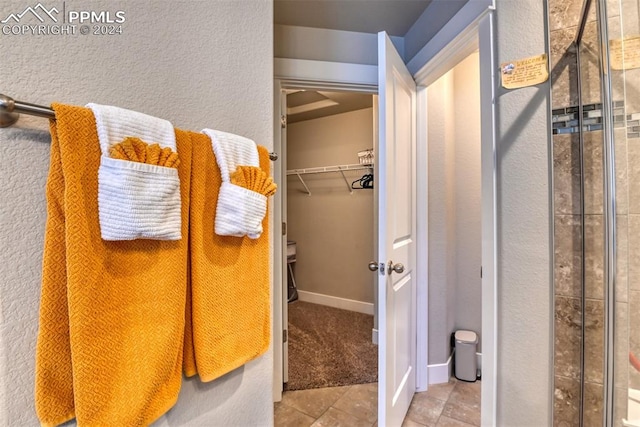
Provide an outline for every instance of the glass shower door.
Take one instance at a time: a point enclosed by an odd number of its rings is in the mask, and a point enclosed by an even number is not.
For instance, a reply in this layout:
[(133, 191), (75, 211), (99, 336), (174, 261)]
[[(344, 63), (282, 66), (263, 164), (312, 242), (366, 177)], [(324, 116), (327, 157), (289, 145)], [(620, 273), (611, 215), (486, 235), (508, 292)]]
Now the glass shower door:
[(579, 104), (581, 189), (582, 263), (582, 281), (580, 314), (582, 347), (580, 357), (580, 419), (575, 421), (577, 426), (601, 426), (605, 411), (605, 345), (606, 285), (605, 232), (604, 171), (605, 167), (604, 156), (605, 139), (604, 135), (601, 62), (602, 55), (599, 36), (596, 6), (597, 1), (586, 1), (585, 6), (586, 20), (578, 46), (578, 82)]
[(581, 407), (579, 425), (640, 426), (640, 25), (638, 0), (586, 0), (584, 10), (584, 30), (578, 38), (578, 57), (580, 105), (581, 168), (583, 269), (581, 320), (582, 331), (581, 374)]
[(634, 426), (640, 427), (640, 232), (640, 54), (640, 24), (639, 5), (637, 0), (608, 0), (606, 4), (607, 12), (600, 20), (607, 23), (606, 39), (603, 44), (608, 51), (612, 117), (613, 127), (611, 135), (615, 152), (615, 174), (609, 178), (614, 181), (616, 200), (616, 237), (615, 314), (612, 320), (614, 325), (612, 350), (614, 399), (612, 413), (615, 425)]

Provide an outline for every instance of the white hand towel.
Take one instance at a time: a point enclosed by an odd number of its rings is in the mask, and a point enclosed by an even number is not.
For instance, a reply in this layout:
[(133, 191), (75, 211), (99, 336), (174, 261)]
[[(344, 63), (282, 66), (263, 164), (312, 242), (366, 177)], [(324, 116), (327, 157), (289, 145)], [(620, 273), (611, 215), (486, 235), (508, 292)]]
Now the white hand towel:
[(180, 186), (177, 169), (172, 167), (167, 167), (111, 158), (109, 151), (112, 146), (121, 142), (128, 137), (139, 138), (148, 144), (158, 144), (161, 148), (168, 147), (177, 152), (174, 128), (170, 122), (141, 113), (112, 106), (92, 104), (86, 104), (94, 113), (102, 155), (98, 175), (98, 198), (99, 216), (102, 238), (109, 241), (143, 239), (164, 240), (181, 240), (181, 209)]
[(256, 143), (250, 139), (230, 133), (209, 129), (201, 130), (212, 140), (212, 146), (221, 174), (222, 183), (218, 198), (215, 222), (215, 231), (217, 235), (241, 237), (246, 236), (252, 239), (259, 238), (263, 230), (262, 221), (266, 213), (267, 197), (261, 194), (231, 183), (230, 178), (238, 166), (246, 166), (259, 167), (259, 159)]
[(120, 142), (127, 137), (136, 137), (150, 144), (157, 143), (163, 148), (169, 146), (175, 153), (176, 149), (175, 131), (171, 122), (142, 113), (117, 107), (90, 103), (85, 105), (92, 110), (95, 116), (97, 128), (102, 154), (108, 156), (110, 147)]

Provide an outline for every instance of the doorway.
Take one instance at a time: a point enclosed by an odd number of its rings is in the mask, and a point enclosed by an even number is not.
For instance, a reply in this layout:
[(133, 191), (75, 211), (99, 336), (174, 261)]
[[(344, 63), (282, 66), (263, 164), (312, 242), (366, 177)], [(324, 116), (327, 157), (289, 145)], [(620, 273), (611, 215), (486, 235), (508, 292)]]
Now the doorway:
[[(428, 182), (429, 206), (428, 210), (429, 248), (430, 317), (433, 321), (429, 336), (431, 351), (429, 361), (430, 365), (446, 364), (451, 354), (449, 342), (452, 333), (457, 330), (472, 331), (478, 338), (479, 343), (474, 353), (482, 354), (482, 300), (481, 266), (482, 262), (481, 243), (481, 138), (479, 77), (479, 58), (477, 50), (465, 58), (427, 88)], [(448, 380), (448, 372), (439, 373), (434, 367), (434, 375), (429, 379), (431, 384)]]
[(377, 382), (377, 347), (372, 343), (374, 304), (374, 277), (366, 267), (375, 251), (373, 148), (374, 142), (373, 95), (339, 91), (307, 89), (285, 89), (287, 116), (282, 148), (286, 155), (282, 163), (287, 178), (280, 183), (283, 200), (282, 209), (286, 216), (286, 267), (283, 275), (286, 279), (287, 312), (283, 316), (283, 324), (288, 332), (287, 358), (284, 362), (286, 390), (299, 390)]
[[(427, 395), (440, 404), (427, 416), (417, 408), (411, 406), (406, 418), (420, 424), (434, 425), (441, 416), (443, 422), (458, 422), (464, 425), (480, 425), (481, 415), (480, 404), (481, 382), (475, 380), (481, 373), (482, 335), (482, 281), (479, 268), (482, 264), (481, 147), (480, 93), (479, 56), (477, 51), (462, 59), (426, 88), (426, 125), (427, 143), (428, 203), (426, 219), (429, 232), (428, 240), (429, 322), (429, 389), (425, 394), (415, 393), (414, 402), (424, 400)], [(471, 331), (479, 342), (477, 346), (470, 345), (471, 351), (459, 358), (453, 353), (452, 334), (456, 331)], [(463, 394), (468, 398), (462, 402), (454, 398)], [(454, 371), (454, 361), (459, 362)], [(457, 350), (462, 355), (463, 349)]]
[[(495, 112), (493, 102), (495, 95), (495, 61), (493, 39), (493, 15), (491, 10), (476, 12), (468, 25), (458, 28), (456, 23), (451, 25), (453, 32), (445, 32), (428, 44), (439, 47), (432, 49), (426, 45), (427, 59), (421, 54), (420, 59), (425, 65), (418, 69), (412, 68), (414, 79), (419, 85), (417, 93), (417, 129), (418, 141), (426, 140), (426, 120), (419, 119), (426, 116), (426, 87), (472, 51), (480, 47), (482, 147), (482, 249), (483, 272), (482, 285), (483, 373), (485, 380), (482, 384), (483, 393), (482, 406), (483, 424), (492, 425), (496, 417), (496, 316), (496, 216)], [(378, 67), (373, 65), (330, 63), (319, 61), (294, 60), (275, 58), (275, 111), (282, 111), (281, 89), (289, 87), (316, 87), (321, 86), (325, 89), (346, 89), (358, 92), (376, 93)], [(418, 391), (427, 390), (431, 368), (427, 369), (429, 352), (427, 334), (429, 327), (427, 316), (428, 304), (427, 287), (428, 277), (424, 262), (417, 264), (417, 343), (416, 383)], [(417, 186), (418, 194), (427, 195), (427, 162), (426, 146), (417, 144)], [(274, 330), (277, 336), (283, 330), (281, 320), (277, 314), (286, 308), (286, 298), (277, 285), (274, 289)], [(274, 401), (281, 401), (281, 381), (283, 354), (276, 342), (274, 357), (275, 378), (274, 387)], [(418, 260), (426, 260), (428, 252), (426, 226), (417, 232)], [(286, 156), (279, 147), (282, 118), (278, 115), (274, 117), (275, 147), (280, 154)], [(416, 211), (417, 218), (427, 217), (427, 197), (418, 197)], [(282, 259), (282, 269), (274, 268), (274, 284), (284, 283), (282, 274), (286, 266)], [(286, 240), (276, 239), (273, 249), (277, 255), (286, 244)], [(278, 227), (282, 221), (282, 213), (275, 209), (273, 218)], [(285, 172), (276, 168), (274, 174), (281, 183)]]

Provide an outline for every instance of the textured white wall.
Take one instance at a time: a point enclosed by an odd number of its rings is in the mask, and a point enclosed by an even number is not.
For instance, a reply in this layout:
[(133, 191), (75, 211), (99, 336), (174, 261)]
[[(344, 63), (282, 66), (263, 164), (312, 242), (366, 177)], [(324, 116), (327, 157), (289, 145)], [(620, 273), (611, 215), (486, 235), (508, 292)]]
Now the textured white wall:
[(428, 364), (446, 363), (449, 356), (450, 334), (454, 327), (456, 279), (455, 242), (455, 128), (453, 78), (453, 72), (449, 71), (427, 89), (428, 133), (428, 188), (429, 270), (429, 311), (429, 347)]
[[(537, 86), (508, 91), (499, 90), (497, 98), (497, 201), (498, 267), (496, 273), (499, 285), (497, 299), (497, 426), (534, 426), (551, 425), (552, 395), (552, 329), (553, 325), (552, 294), (552, 253), (550, 195), (550, 86), (548, 82)], [(497, 61), (500, 63), (548, 52), (545, 6), (546, 2), (535, 0), (496, 0), (497, 14)]]
[(479, 74), (478, 53), (473, 53), (428, 87), (429, 203), (429, 365), (446, 363), (450, 353), (450, 333), (457, 329), (481, 330), (481, 285), (479, 270), (481, 262), (480, 159), (480, 135)]
[[(19, 100), (47, 105), (53, 101), (82, 105), (91, 102), (117, 105), (168, 119), (178, 127), (195, 130), (212, 127), (245, 135), (268, 147), (272, 146), (273, 41), (272, 4), (271, 0), (222, 1), (90, 1), (66, 2), (66, 7), (87, 10), (125, 11), (126, 17), (122, 35), (112, 36), (87, 35), (65, 36), (0, 35), (0, 91)], [(49, 143), (47, 120), (23, 116), (15, 127), (0, 130), (0, 195), (0, 346), (0, 425), (36, 425), (33, 397), (35, 339), (37, 327), (45, 209), (44, 189), (48, 167)], [(203, 384), (196, 380), (185, 380), (177, 405), (155, 425), (244, 426), (272, 424), (272, 355), (270, 350), (266, 355), (212, 383)], [(0, 20), (35, 3), (22, 0), (4, 0), (0, 6)], [(49, 1), (44, 6), (62, 8), (62, 1)]]
[(474, 330), (479, 336), (478, 352), (482, 352), (481, 341), (482, 308), (481, 299), (482, 286), (480, 274), (481, 258), (481, 150), (479, 57), (477, 51), (458, 64), (453, 70), (455, 115), (455, 198), (456, 214), (455, 219), (456, 237), (456, 294), (455, 329)]
[[(296, 26), (276, 25), (274, 31), (274, 53), (276, 58), (284, 58), (351, 63), (377, 65), (377, 34), (323, 29)], [(390, 37), (395, 47), (402, 56), (404, 51), (404, 37)]]

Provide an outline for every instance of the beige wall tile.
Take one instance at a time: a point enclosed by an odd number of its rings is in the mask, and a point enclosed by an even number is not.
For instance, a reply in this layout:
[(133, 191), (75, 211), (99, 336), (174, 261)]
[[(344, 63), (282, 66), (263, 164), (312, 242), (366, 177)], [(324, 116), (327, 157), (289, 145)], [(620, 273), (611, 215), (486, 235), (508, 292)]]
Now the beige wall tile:
[(631, 114), (640, 112), (640, 68), (626, 70), (624, 71), (625, 79), (625, 97), (624, 95), (626, 113)]
[(618, 15), (622, 16), (622, 22), (625, 33), (627, 35), (640, 33), (640, 4), (638, 4), (637, 0), (608, 0), (607, 5), (607, 14), (612, 17)]
[(587, 299), (585, 313), (585, 339), (584, 348), (585, 368), (584, 377), (586, 382), (599, 384), (603, 384), (604, 350), (604, 301)]
[(550, 39), (550, 65), (551, 69), (550, 76), (552, 84), (552, 108), (559, 108), (578, 105), (577, 63), (575, 54), (568, 51), (575, 37), (575, 29), (559, 29), (551, 32)]
[(551, 31), (571, 27), (576, 27), (579, 23), (583, 0), (549, 0), (548, 4), (549, 12), (549, 26)]
[(580, 386), (579, 380), (574, 378), (568, 378), (556, 375), (554, 387), (554, 410), (553, 425), (560, 427), (579, 427), (579, 422)]
[(601, 384), (585, 383), (584, 410), (584, 427), (601, 427), (603, 418), (603, 387)]
[(584, 180), (585, 214), (601, 214), (603, 211), (603, 131), (594, 131), (592, 132), (585, 132), (583, 136), (584, 144)]
[(555, 215), (555, 235), (554, 242), (555, 246), (554, 267), (555, 294), (559, 296), (580, 297), (582, 290), (582, 285), (581, 242), (582, 238), (581, 227), (581, 219), (580, 215)]
[(553, 152), (554, 160), (554, 209), (556, 214), (579, 214), (581, 209), (580, 198), (581, 167), (580, 162), (580, 142), (578, 134), (559, 134), (553, 136), (553, 140), (554, 148)]
[(627, 386), (619, 388), (616, 388), (615, 393), (614, 421), (614, 425), (622, 425), (622, 419), (628, 419), (627, 413), (628, 393)]
[(625, 302), (617, 302), (615, 310), (615, 348), (614, 352), (615, 358), (614, 363), (615, 383), (615, 387), (620, 388), (627, 387), (629, 380), (629, 343), (628, 310), (628, 304)]
[(582, 100), (584, 104), (601, 103), (600, 68), (599, 62), (600, 50), (600, 45), (598, 39), (597, 26), (595, 21), (587, 23), (584, 33), (583, 40), (580, 46), (580, 64), (581, 80)]
[(628, 217), (628, 246), (633, 249), (628, 251), (627, 255), (628, 263), (628, 286), (629, 290), (640, 291), (640, 214), (630, 214)]
[(615, 159), (616, 179), (615, 183), (616, 189), (616, 214), (625, 214), (629, 212), (629, 190), (628, 151), (628, 145), (626, 128), (618, 128), (614, 130), (614, 151)]
[(616, 286), (615, 299), (619, 302), (626, 302), (628, 299), (628, 284), (629, 256), (628, 233), (628, 215), (617, 215), (616, 230), (616, 278), (615, 276)]
[(576, 298), (557, 297), (555, 304), (555, 339), (554, 350), (555, 376), (578, 379), (580, 375), (581, 330), (581, 317), (580, 319), (581, 306), (580, 299)]
[[(629, 306), (628, 310), (629, 318), (628, 327), (629, 347), (629, 351), (635, 358), (640, 359), (640, 291), (630, 291), (629, 298)], [(631, 388), (640, 389), (640, 372), (634, 368), (630, 366), (628, 373), (629, 373), (629, 385)]]
[(585, 294), (586, 298), (597, 299), (604, 300), (604, 228), (602, 215), (585, 215), (584, 219), (585, 257)]
[(628, 211), (632, 214), (640, 214), (640, 138), (633, 138), (628, 139), (627, 150), (627, 161), (628, 201)]

